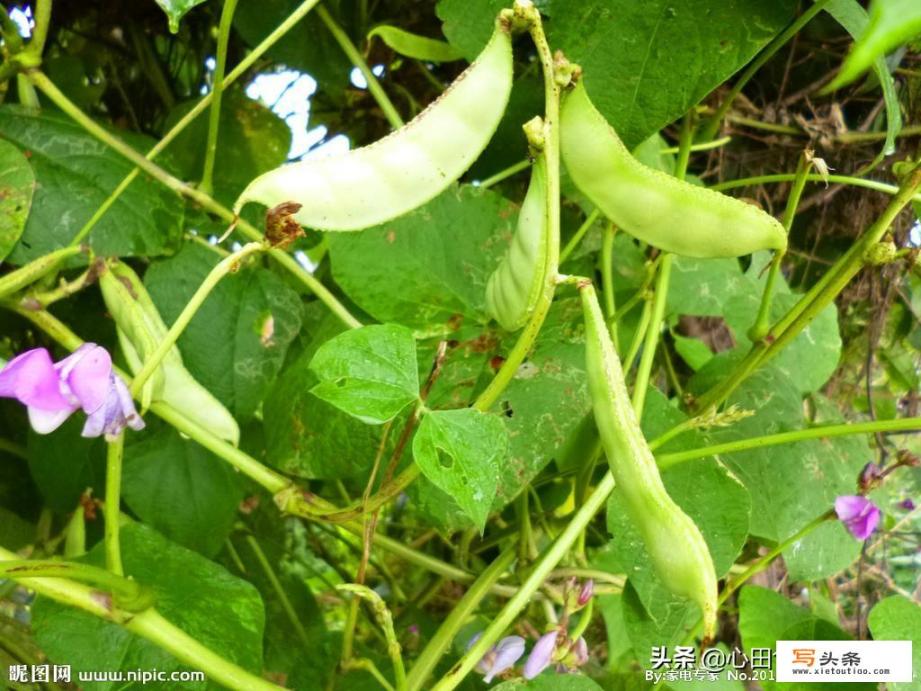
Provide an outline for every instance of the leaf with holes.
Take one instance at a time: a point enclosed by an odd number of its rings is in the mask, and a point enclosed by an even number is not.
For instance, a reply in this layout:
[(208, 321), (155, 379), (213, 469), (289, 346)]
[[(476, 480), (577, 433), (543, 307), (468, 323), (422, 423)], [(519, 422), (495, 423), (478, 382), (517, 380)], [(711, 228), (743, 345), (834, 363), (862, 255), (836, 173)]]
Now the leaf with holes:
[(16, 146), (4, 140), (0, 140), (0, 262), (8, 255), (21, 236), (28, 217), (35, 185), (35, 177), (27, 158), (22, 154)]
[(314, 395), (368, 424), (381, 424), (392, 419), (410, 403), (418, 398), (419, 384), (415, 340), (411, 331), (397, 324), (367, 326), (347, 331), (333, 338), (318, 349), (310, 364), (310, 368), (321, 381), (310, 389)]
[(505, 426), (500, 418), (471, 408), (428, 412), (423, 419), (413, 441), (413, 457), (425, 476), (435, 485), (453, 497), (482, 532), (498, 487), (499, 477), (499, 465), (505, 460), (508, 442)]

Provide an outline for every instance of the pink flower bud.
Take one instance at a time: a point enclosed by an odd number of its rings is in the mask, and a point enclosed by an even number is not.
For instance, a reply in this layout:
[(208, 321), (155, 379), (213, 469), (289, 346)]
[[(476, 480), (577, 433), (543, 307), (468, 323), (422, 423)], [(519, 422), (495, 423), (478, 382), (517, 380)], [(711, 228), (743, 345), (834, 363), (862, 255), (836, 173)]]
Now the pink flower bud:
[(580, 607), (584, 607), (592, 597), (593, 593), (593, 579), (588, 579), (583, 585), (580, 591), (577, 602)]

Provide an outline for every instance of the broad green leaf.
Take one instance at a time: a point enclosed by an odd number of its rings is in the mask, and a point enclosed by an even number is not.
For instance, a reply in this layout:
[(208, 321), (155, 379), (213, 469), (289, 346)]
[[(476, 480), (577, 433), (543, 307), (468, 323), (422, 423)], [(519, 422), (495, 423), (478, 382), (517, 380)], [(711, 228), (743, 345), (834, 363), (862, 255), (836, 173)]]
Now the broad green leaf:
[[(675, 256), (672, 263), (672, 269), (667, 302), (667, 310), (669, 314), (704, 316), (722, 316), (726, 310), (726, 303), (729, 298), (740, 293), (751, 296), (756, 300), (760, 294), (751, 281), (745, 276), (740, 267), (738, 259), (732, 258), (695, 258)], [(753, 322), (755, 312), (750, 316)]]
[(859, 33), (853, 49), (846, 59), (839, 73), (829, 85), (827, 89), (837, 89), (851, 82), (875, 63), (902, 44), (921, 34), (921, 5), (915, 0), (875, 0), (870, 4), (869, 19), (864, 29)]
[[(267, 56), (288, 67), (311, 75), (324, 90), (340, 90), (347, 86), (352, 66), (340, 47), (336, 43), (328, 29), (313, 10), (268, 50)], [(295, 11), (302, 4), (300, 0), (260, 0), (260, 2), (240, 2), (235, 12), (233, 22), (234, 28), (251, 47), (262, 41)], [(326, 8), (335, 16), (335, 5)]]
[(702, 368), (713, 357), (713, 353), (707, 345), (697, 338), (690, 338), (676, 334), (672, 335), (674, 343), (675, 349), (684, 361), (692, 370), (696, 371)]
[(29, 461), (29, 471), (48, 507), (60, 512), (72, 512), (82, 494), (88, 488), (92, 488), (95, 497), (104, 496), (104, 485), (106, 446), (103, 438), (85, 439), (80, 434), (84, 421), (78, 412), (52, 434), (42, 436), (29, 430), (27, 446)]
[(415, 340), (411, 331), (401, 326), (389, 324), (367, 326), (346, 331), (320, 346), (309, 365), (320, 381), (310, 391), (318, 397), (368, 424), (380, 424), (391, 420), (413, 401), (418, 399), (419, 387)]
[(35, 176), (28, 160), (16, 146), (7, 141), (0, 139), (0, 263), (10, 253), (24, 231), (31, 205), (35, 184)]
[[(23, 264), (48, 252), (68, 244), (133, 167), (131, 163), (84, 131), (80, 126), (63, 116), (45, 111), (37, 112), (14, 106), (1, 106), (0, 111), (0, 135), (14, 144), (28, 157), (34, 171), (37, 184), (25, 230), (9, 258), (12, 263)], [(181, 236), (184, 205), (180, 197), (142, 174), (122, 193), (89, 234), (88, 241), (94, 251), (100, 256), (152, 256), (175, 250)], [(119, 131), (118, 136), (145, 153), (153, 144), (152, 139)]]
[(28, 522), (15, 513), (0, 505), (0, 545), (9, 550), (18, 550), (34, 542), (36, 533), (36, 526)]
[[(900, 102), (893, 77), (889, 70), (884, 56), (879, 54), (869, 60), (867, 65), (861, 68), (854, 76), (865, 69), (871, 62), (882, 89), (886, 111), (887, 125), (886, 139), (878, 158), (894, 153), (896, 149), (896, 138), (903, 127)], [(856, 0), (831, 0), (825, 9), (848, 33), (855, 37), (863, 37), (865, 31), (869, 30), (870, 21), (866, 11)], [(913, 3), (913, 0), (888, 0), (889, 4), (907, 5)], [(878, 0), (873, 3), (873, 7), (880, 4)]]
[(868, 625), (875, 640), (912, 640), (912, 682), (890, 683), (889, 687), (894, 691), (905, 691), (916, 690), (921, 682), (921, 605), (899, 595), (892, 595), (880, 601), (873, 607), (868, 616)]
[[(826, 440), (811, 440), (764, 449), (756, 449), (724, 455), (722, 460), (746, 486), (752, 498), (751, 533), (772, 542), (784, 541), (833, 505), (836, 496), (853, 493), (857, 476), (867, 459), (867, 447), (859, 438), (846, 437)], [(755, 411), (755, 415), (737, 422), (729, 428), (711, 431), (711, 438), (716, 443), (799, 429), (804, 426), (801, 397), (793, 382), (776, 369), (768, 367), (753, 374), (728, 401), (743, 409)], [(807, 580), (830, 576), (850, 564), (859, 552), (859, 542), (850, 538), (839, 522), (830, 522), (795, 544), (783, 554), (792, 578)]]
[(378, 25), (368, 32), (368, 39), (379, 37), (384, 43), (398, 54), (415, 59), (431, 62), (449, 62), (461, 59), (464, 55), (449, 43), (408, 32), (395, 26), (385, 25)]
[[(282, 366), (288, 348), (301, 326), (301, 300), (297, 293), (277, 275), (256, 263), (248, 266), (224, 278), (214, 289), (183, 332), (178, 342), (184, 364), (191, 374), (237, 416), (244, 419), (254, 414)], [(144, 275), (144, 283), (165, 322), (171, 324), (220, 258), (218, 254), (193, 243), (186, 243), (180, 252), (172, 257), (153, 263)]]
[[(216, 199), (230, 207), (252, 178), (285, 163), (290, 148), (292, 133), (286, 123), (262, 103), (248, 98), (242, 88), (230, 88), (223, 96), (217, 149), (214, 168), (213, 191)], [(187, 179), (198, 180), (202, 176), (208, 128), (208, 118), (203, 116), (193, 121), (166, 149)], [(193, 106), (195, 102), (186, 102), (175, 107), (168, 117), (167, 128), (183, 117)]]
[(170, 427), (157, 425), (157, 429), (148, 429), (144, 434), (129, 438), (125, 448), (122, 491), (124, 502), (139, 518), (177, 543), (211, 558), (219, 552), (236, 519), (238, 505), (243, 496), (243, 487), (238, 473), (230, 466), (193, 441), (183, 438)]
[[(126, 575), (155, 590), (157, 609), (165, 618), (220, 655), (256, 674), (262, 673), (263, 603), (252, 585), (229, 574), (223, 567), (169, 541), (143, 524), (127, 524), (120, 530), (122, 554)], [(118, 626), (53, 601), (40, 598), (33, 607), (33, 624), (36, 638), (52, 663), (72, 665), (74, 679), (79, 671), (112, 670), (114, 660), (118, 669), (155, 669), (166, 672), (188, 670), (189, 666), (153, 644), (130, 633)], [(101, 691), (145, 688), (139, 683), (89, 682), (83, 686), (90, 691)], [(101, 541), (84, 559), (91, 564), (104, 566), (104, 548)], [(217, 684), (204, 682), (185, 682), (182, 689), (217, 689)]]
[(350, 298), (378, 321), (398, 323), (417, 329), (427, 329), (461, 317), (485, 323), (485, 289), (487, 280), (507, 247), (500, 238), (513, 234), (515, 214), (513, 205), (497, 193), (464, 185), (448, 190), (424, 206), (395, 220), (358, 233), (332, 233), (327, 235), (334, 279)]
[(634, 652), (640, 661), (648, 661), (653, 646), (668, 646), (681, 645), (687, 640), (692, 628), (700, 619), (699, 609), (690, 602), (668, 598), (660, 603), (663, 614), (660, 618), (652, 618), (629, 579), (623, 591), (623, 621)]
[(425, 413), (413, 440), (413, 453), (415, 461), (428, 479), (455, 499), (479, 529), (483, 531), (497, 490), (499, 475), (498, 466), (505, 462), (508, 443), (507, 433), (500, 418), (471, 408), (432, 412)]
[(628, 148), (632, 148), (647, 137), (681, 116), (752, 59), (792, 18), (796, 3), (791, 0), (727, 0), (720, 2), (709, 0), (654, 0), (639, 3), (632, 0), (579, 0), (551, 6), (552, 21), (549, 25), (549, 43), (583, 68), (585, 84), (592, 101), (618, 131)]
[(495, 687), (495, 691), (602, 691), (602, 687), (591, 678), (581, 674), (559, 674), (552, 670), (528, 681), (522, 679), (503, 682)]
[(492, 33), (497, 15), (501, 10), (510, 6), (507, 0), (437, 0), (436, 13), (443, 22), (443, 32), (451, 44), (457, 47), (468, 60), (472, 61), (487, 43)]
[[(745, 651), (755, 648), (774, 648), (777, 640), (851, 640), (850, 636), (836, 626), (798, 606), (781, 594), (767, 588), (749, 585), (742, 588), (739, 597), (739, 630)], [(767, 691), (779, 690), (804, 691), (830, 691), (841, 687), (837, 683), (781, 683), (765, 680), (762, 684)], [(848, 684), (857, 691), (868, 691), (876, 688), (876, 684)]]
[(204, 2), (206, 0), (155, 0), (167, 16), (170, 31), (174, 34), (178, 32), (180, 21), (184, 15), (196, 6)]
[(267, 463), (282, 471), (303, 478), (342, 478), (359, 476), (369, 470), (378, 447), (381, 431), (379, 427), (367, 425), (314, 395), (310, 389), (318, 383), (316, 375), (308, 368), (318, 346), (344, 329), (340, 321), (320, 307), (323, 317), (319, 322), (319, 327), (312, 333), (313, 341), (281, 371), (275, 383), (266, 394), (263, 411)]

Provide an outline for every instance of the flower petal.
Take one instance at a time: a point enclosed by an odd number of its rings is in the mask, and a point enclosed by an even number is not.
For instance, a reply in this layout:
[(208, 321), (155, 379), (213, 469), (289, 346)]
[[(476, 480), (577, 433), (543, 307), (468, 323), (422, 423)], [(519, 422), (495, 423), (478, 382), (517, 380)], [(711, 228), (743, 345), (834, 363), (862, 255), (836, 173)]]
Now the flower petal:
[(58, 375), (54, 368), (50, 355), (45, 348), (37, 348), (25, 352), (8, 362), (0, 373), (0, 396), (15, 398), (27, 406), (34, 406), (47, 412), (72, 411), (72, 406), (61, 393)]
[(62, 379), (80, 404), (85, 413), (91, 413), (104, 404), (110, 384), (110, 376), (112, 372), (112, 364), (111, 357), (106, 349), (91, 343), (85, 343), (72, 354), (54, 365)]
[(871, 501), (862, 496), (855, 495), (839, 496), (835, 502), (835, 511), (839, 518), (856, 539), (865, 540), (872, 534), (878, 525), (881, 517), (881, 512)]
[(127, 387), (118, 375), (110, 373), (109, 384), (104, 404), (99, 407), (88, 415), (82, 433), (83, 437), (96, 437), (104, 434), (108, 437), (117, 436), (127, 426), (137, 430), (143, 429), (145, 425), (135, 408)]
[(839, 519), (845, 522), (857, 518), (865, 508), (866, 504), (870, 502), (865, 497), (857, 495), (846, 495), (837, 497), (835, 501), (835, 510)]
[(34, 431), (40, 434), (49, 434), (58, 428), (77, 408), (73, 407), (60, 410), (50, 411), (35, 407), (29, 406), (27, 410), (30, 423)]
[(544, 635), (537, 641), (530, 654), (525, 664), (523, 672), (525, 679), (532, 679), (539, 675), (550, 663), (556, 647), (557, 637), (557, 632), (553, 631)]
[(494, 677), (514, 666), (518, 659), (523, 655), (525, 647), (525, 640), (519, 636), (509, 636), (499, 641), (493, 650), (495, 656), (491, 666), (484, 678), (484, 682), (490, 683)]

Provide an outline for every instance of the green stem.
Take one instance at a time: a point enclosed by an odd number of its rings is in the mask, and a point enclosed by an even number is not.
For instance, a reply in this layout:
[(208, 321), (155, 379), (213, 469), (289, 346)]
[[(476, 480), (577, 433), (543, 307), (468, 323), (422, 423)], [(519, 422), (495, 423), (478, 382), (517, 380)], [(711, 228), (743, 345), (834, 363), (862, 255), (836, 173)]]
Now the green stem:
[(724, 117), (729, 110), (734, 100), (748, 82), (768, 60), (830, 2), (830, 0), (817, 0), (809, 7), (783, 31), (774, 38), (756, 57), (746, 68), (735, 83), (727, 96), (720, 105), (716, 112), (702, 130), (702, 139), (709, 140), (714, 138)]
[[(192, 200), (229, 223), (236, 223), (239, 230), (251, 240), (262, 240), (263, 234), (248, 222), (235, 216), (231, 211), (200, 190), (195, 189), (171, 175), (113, 135), (85, 114), (74, 104), (42, 72), (34, 71), (29, 73), (31, 81), (63, 111), (92, 135), (122, 155), (156, 180), (171, 190)], [(351, 328), (360, 324), (336, 298), (315, 278), (301, 267), (291, 256), (276, 249), (270, 251), (270, 255), (298, 279)]]
[(724, 604), (733, 593), (753, 576), (762, 571), (777, 557), (785, 550), (803, 538), (812, 531), (834, 516), (833, 512), (829, 511), (816, 518), (799, 531), (776, 546), (747, 569), (737, 578), (730, 581), (724, 588), (719, 597), (719, 605)]
[(281, 583), (258, 542), (253, 535), (247, 535), (245, 539), (254, 554), (277, 597), (291, 625), (308, 654), (314, 652), (314, 645), (311, 641)]
[(482, 188), (488, 188), (516, 174), (521, 171), (528, 169), (531, 165), (530, 159), (525, 159), (502, 170), (482, 181), (478, 186)]
[(122, 595), (129, 598), (137, 597), (141, 587), (135, 582), (100, 568), (76, 562), (52, 560), (23, 560), (15, 555), (11, 560), (0, 547), (0, 577), (18, 580), (26, 578), (45, 579), (66, 578), (110, 593)]
[(560, 252), (559, 264), (563, 264), (566, 261), (582, 240), (584, 236), (587, 232), (598, 219), (602, 213), (597, 208), (588, 214), (585, 220), (576, 231)]
[(831, 303), (863, 266), (863, 257), (866, 251), (880, 240), (902, 210), (912, 199), (921, 182), (921, 164), (904, 179), (899, 191), (879, 217), (852, 246), (794, 306), (790, 311), (773, 326), (765, 338), (757, 343), (731, 374), (700, 397), (695, 403), (696, 409), (703, 410), (720, 405), (753, 372), (779, 352), (809, 324), (825, 307)]
[(107, 449), (107, 459), (105, 489), (106, 493), (105, 498), (104, 517), (105, 521), (104, 540), (107, 569), (119, 576), (124, 576), (124, 571), (121, 556), (119, 532), (120, 522), (120, 497), (123, 459), (124, 433), (120, 432), (114, 439), (108, 440)]
[(847, 423), (810, 427), (805, 429), (749, 438), (683, 451), (657, 455), (656, 460), (660, 470), (688, 461), (718, 455), (799, 442), (814, 439), (821, 439), (860, 434), (907, 432), (921, 431), (921, 417), (892, 419), (857, 423)]
[(448, 649), (461, 628), (476, 610), (480, 603), (500, 577), (508, 570), (515, 558), (515, 548), (511, 547), (503, 551), (482, 573), (457, 603), (453, 607), (451, 612), (441, 625), (420, 654), (407, 676), (407, 687), (409, 691), (419, 691), (423, 686), (439, 661)]
[[(899, 190), (898, 186), (872, 180), (849, 176), (832, 174), (828, 175), (810, 174), (804, 177), (808, 182), (826, 182), (836, 184), (842, 184), (859, 187), (876, 191), (891, 195), (897, 194)], [(737, 188), (772, 183), (790, 182), (797, 179), (797, 174), (784, 173), (741, 178), (727, 181), (713, 185), (710, 189), (721, 191)], [(921, 193), (913, 196), (912, 201), (921, 202)]]
[[(625, 371), (630, 370), (646, 334), (652, 320), (653, 306), (653, 302), (651, 298), (646, 298), (636, 331), (632, 340), (623, 359), (623, 366)], [(612, 320), (612, 324), (610, 328), (616, 328), (616, 320)]]
[[(225, 88), (243, 75), (279, 40), (291, 30), (320, 0), (305, 0), (272, 32), (255, 47), (222, 81)], [(193, 121), (209, 107), (215, 95), (211, 92), (198, 101), (157, 143), (145, 156), (148, 160), (152, 160), (166, 149), (169, 144)], [(70, 244), (79, 244), (131, 183), (141, 172), (141, 167), (135, 167), (119, 184), (74, 237)]]
[(369, 602), (388, 643), (388, 653), (391, 659), (394, 671), (396, 691), (407, 691), (407, 681), (404, 663), (402, 659), (401, 648), (394, 629), (392, 615), (381, 597), (374, 591), (364, 585), (352, 584), (337, 585), (337, 590), (348, 592)]
[[(714, 140), (693, 144), (689, 147), (689, 151), (696, 152), (710, 150), (726, 145), (732, 141), (732, 136), (725, 136)], [(680, 152), (681, 148), (679, 144), (679, 146), (666, 147), (659, 150), (659, 154), (676, 154)]]
[(543, 69), (545, 91), (544, 148), (540, 155), (544, 156), (547, 164), (546, 189), (546, 237), (547, 255), (544, 276), (544, 286), (528, 322), (494, 378), (476, 400), (472, 407), (482, 411), (489, 410), (510, 383), (533, 346), (551, 306), (556, 289), (560, 252), (560, 156), (559, 123), (560, 88), (556, 81), (553, 57), (542, 28), (539, 13), (534, 7), (530, 6), (534, 16), (529, 29)]
[(131, 391), (133, 397), (138, 397), (144, 385), (176, 342), (214, 288), (227, 274), (238, 270), (242, 262), (248, 255), (267, 249), (263, 242), (252, 242), (245, 245), (239, 250), (223, 259), (214, 266), (187, 303), (155, 350), (145, 362), (132, 380)]
[(201, 185), (201, 189), (211, 195), (213, 187), (213, 172), (216, 155), (220, 120), (221, 103), (224, 86), (224, 77), (230, 31), (237, 0), (224, 0), (219, 24), (216, 57), (216, 64), (213, 79), (211, 109), (209, 115), (209, 123)]
[[(785, 251), (779, 251), (774, 254), (769, 270), (756, 320), (749, 331), (749, 338), (754, 342), (760, 341), (768, 332), (770, 325), (770, 314), (775, 284), (780, 270)], [(783, 225), (788, 237), (790, 233), (796, 213), (806, 182), (806, 177), (811, 167), (811, 160), (804, 152), (800, 157), (797, 168), (796, 177), (787, 200), (783, 221)]]
[(9, 54), (17, 54), (22, 50), (23, 44), (18, 25), (11, 19), (5, 7), (0, 6), (0, 27), (2, 27), (2, 38), (6, 45), (6, 48)]
[(653, 364), (664, 319), (666, 306), (672, 260), (673, 254), (664, 254), (660, 263), (655, 290), (655, 295), (645, 336), (641, 358), (637, 370), (632, 397), (632, 403), (634, 410), (638, 416), (642, 415)]
[(396, 129), (404, 124), (400, 115), (375, 76), (360, 53), (351, 41), (345, 32), (331, 16), (325, 7), (321, 5), (317, 9), (317, 15), (326, 26), (342, 50), (354, 66), (361, 72), (367, 83), (369, 91), (381, 109), (391, 126)]
[(603, 507), (615, 484), (612, 474), (608, 471), (599, 483), (594, 492), (589, 496), (557, 539), (540, 558), (512, 598), (506, 604), (476, 642), (433, 688), (433, 691), (449, 691), (457, 687), (513, 622), (558, 563), (562, 560), (576, 541), (581, 533), (599, 510)]
[(52, 0), (38, 0), (35, 4), (34, 22), (31, 38), (19, 61), (26, 66), (34, 66), (40, 64), (49, 29), (52, 9)]

